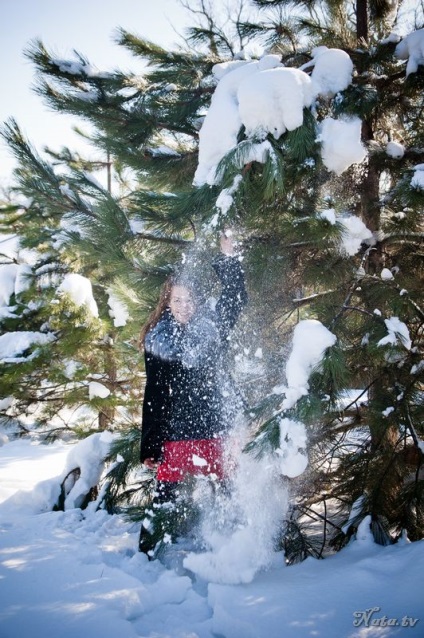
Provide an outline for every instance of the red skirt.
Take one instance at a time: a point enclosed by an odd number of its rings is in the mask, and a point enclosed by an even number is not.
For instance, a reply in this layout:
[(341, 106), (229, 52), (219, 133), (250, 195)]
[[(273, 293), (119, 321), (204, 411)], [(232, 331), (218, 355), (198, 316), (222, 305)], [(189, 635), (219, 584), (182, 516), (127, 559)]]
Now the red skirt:
[(215, 475), (220, 479), (224, 478), (223, 447), (223, 441), (220, 439), (200, 439), (198, 440), (168, 441), (164, 443), (162, 461), (157, 470), (157, 478), (159, 481), (172, 482), (178, 482), (183, 480), (186, 475)]

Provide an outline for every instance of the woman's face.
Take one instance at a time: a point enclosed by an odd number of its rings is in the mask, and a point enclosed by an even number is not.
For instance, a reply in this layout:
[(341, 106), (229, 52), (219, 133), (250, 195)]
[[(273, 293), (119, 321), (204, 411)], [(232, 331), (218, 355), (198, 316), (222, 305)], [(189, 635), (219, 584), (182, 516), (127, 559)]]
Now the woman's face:
[(174, 318), (181, 324), (186, 324), (192, 317), (195, 311), (195, 304), (190, 290), (183, 286), (174, 285), (171, 290), (169, 305)]

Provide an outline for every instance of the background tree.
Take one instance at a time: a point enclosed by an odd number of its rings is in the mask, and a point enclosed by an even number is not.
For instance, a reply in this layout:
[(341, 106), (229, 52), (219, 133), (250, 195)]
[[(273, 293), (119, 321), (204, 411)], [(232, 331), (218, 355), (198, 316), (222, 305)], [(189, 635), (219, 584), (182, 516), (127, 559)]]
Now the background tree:
[[(65, 181), (74, 194), (71, 217), (75, 232), (67, 232), (68, 245), (91, 270), (89, 278), (120, 291), (134, 318), (130, 330), (148, 314), (164, 276), (189, 255), (204, 274), (217, 232), (228, 224), (239, 229), (251, 299), (244, 330), (246, 351), (260, 345), (264, 354), (261, 372), (242, 378), (243, 393), (252, 419), (250, 452), (261, 454), (279, 447), (282, 420), (289, 418), (308, 425), (310, 470), (292, 484), (296, 497), (284, 541), (289, 561), (343, 545), (367, 514), (378, 543), (395, 541), (405, 529), (412, 540), (422, 537), (422, 381), (423, 272), (422, 257), (422, 108), (423, 70), (412, 39), (389, 34), (401, 9), (402, 2), (294, 2), (258, 0), (240, 5), (232, 24), (223, 28), (205, 1), (188, 5), (200, 22), (188, 34), (186, 48), (171, 52), (120, 29), (116, 41), (149, 63), (143, 76), (99, 72), (80, 54), (73, 60), (58, 60), (38, 41), (27, 52), (40, 74), (38, 90), (53, 109), (78, 115), (94, 126), (92, 140), (130, 185), (123, 196), (98, 189), (66, 149), (61, 153), (71, 171)], [(284, 382), (284, 355), (289, 352), (292, 329), (301, 319), (317, 319), (338, 339), (309, 379), (308, 392), (289, 405), (287, 391), (275, 392)], [(116, 445), (124, 460), (113, 467), (110, 486), (111, 501), (133, 500), (136, 491), (127, 481), (137, 464), (137, 429), (132, 429)], [(234, 81), (236, 69), (249, 64), (249, 45), (261, 43), (269, 54), (258, 64), (256, 79), (242, 87), (251, 110), (241, 112), (242, 95)], [(276, 69), (287, 94), (303, 100), (296, 109), (288, 102), (288, 114), (298, 118), (281, 126), (285, 114), (269, 101), (276, 84), (255, 84)], [(46, 186), (41, 181), (20, 187), (27, 196), (38, 198)], [(59, 218), (67, 210), (62, 193), (54, 205)], [(216, 148), (226, 134), (232, 143)], [(32, 159), (29, 174), (40, 170)], [(244, 17), (249, 5), (254, 19)], [(92, 204), (84, 205), (88, 189)], [(11, 128), (5, 135), (13, 145)]]
[[(4, 129), (4, 133), (19, 159), (19, 167), (15, 173), (19, 205), (4, 205), (1, 212), (2, 230), (17, 237), (20, 245), (15, 257), (8, 258), (15, 270), (5, 264), (0, 273), (3, 282), (9, 271), (10, 293), (5, 295), (1, 320), (2, 329), (1, 394), (5, 400), (2, 407), (4, 421), (18, 424), (23, 431), (37, 423), (50, 436), (56, 436), (68, 429), (86, 435), (96, 429), (113, 429), (120, 423), (131, 422), (132, 403), (139, 400), (141, 371), (130, 358), (137, 349), (125, 333), (125, 321), (119, 311), (126, 312), (111, 295), (105, 270), (94, 256), (90, 261), (67, 244), (66, 237), (74, 232), (73, 210), (83, 209), (91, 218), (95, 215), (92, 209), (95, 197), (111, 200), (110, 194), (81, 171), (78, 190), (72, 190), (72, 161), (67, 161), (66, 170), (58, 169), (42, 159), (23, 137), (16, 123), (12, 121)], [(125, 406), (126, 412), (117, 412), (117, 408)]]

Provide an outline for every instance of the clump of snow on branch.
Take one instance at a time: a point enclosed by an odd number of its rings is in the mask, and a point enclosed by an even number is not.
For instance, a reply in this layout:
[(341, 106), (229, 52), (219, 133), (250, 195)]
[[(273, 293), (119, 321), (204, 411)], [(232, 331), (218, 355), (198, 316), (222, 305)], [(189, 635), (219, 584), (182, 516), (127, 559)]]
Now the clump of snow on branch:
[[(233, 203), (233, 196), (237, 189), (242, 179), (241, 175), (237, 175), (234, 179), (232, 185), (228, 188), (222, 190), (218, 197), (216, 201), (216, 208), (220, 211), (222, 215), (225, 215), (231, 207)], [(266, 142), (263, 143), (266, 144)]]
[(332, 333), (318, 320), (309, 319), (300, 321), (296, 326), (294, 330), (292, 344), (292, 349), (286, 364), (286, 371), (287, 388), (284, 389), (285, 397), (282, 406), (283, 410), (287, 410), (293, 407), (300, 398), (308, 394), (309, 388), (308, 380), (310, 375), (313, 370), (321, 362), (326, 349), (334, 345), (336, 341), (336, 336)]
[(328, 170), (340, 175), (353, 164), (362, 162), (366, 156), (366, 150), (361, 141), (361, 128), (362, 124), (360, 119), (356, 117), (336, 120), (329, 117), (320, 122), (318, 140), (322, 146), (321, 154), (323, 162)]
[(116, 435), (109, 432), (103, 432), (94, 434), (80, 441), (70, 452), (67, 458), (65, 467), (62, 473), (62, 481), (71, 472), (79, 467), (80, 473), (79, 477), (66, 497), (64, 506), (65, 510), (72, 509), (80, 507), (88, 492), (99, 483), (104, 467), (105, 459), (109, 453), (111, 445)]
[(93, 296), (91, 281), (84, 276), (74, 273), (68, 273), (64, 278), (57, 290), (58, 294), (67, 294), (78, 307), (85, 306), (89, 314), (94, 317), (98, 317), (98, 308)]
[(18, 296), (30, 288), (32, 269), (31, 265), (35, 260), (35, 252), (24, 249), (20, 249), (19, 240), (15, 235), (0, 235), (0, 251), (4, 259), (10, 259), (12, 263), (8, 263), (0, 264), (0, 317), (8, 317), (13, 316), (14, 307), (10, 307), (11, 299), (13, 295)]
[[(245, 146), (236, 159), (235, 164), (238, 168), (242, 169), (245, 165), (251, 162), (266, 163), (268, 156), (275, 157), (275, 152), (268, 139), (261, 142), (249, 144)], [(242, 181), (242, 175), (235, 175), (233, 183), (230, 187), (223, 189), (218, 196), (215, 205), (219, 213), (214, 216), (210, 223), (210, 227), (216, 227), (218, 223), (220, 215), (225, 216), (233, 204), (234, 200), (234, 195), (237, 191)], [(218, 181), (222, 177), (219, 171), (216, 175)], [(238, 150), (241, 150), (240, 145)]]
[[(197, 186), (216, 184), (219, 180), (216, 168), (226, 154), (237, 146), (237, 137), (243, 125), (248, 139), (263, 140), (269, 133), (277, 139), (284, 133), (302, 126), (304, 109), (311, 107), (316, 96), (331, 97), (347, 88), (352, 81), (353, 63), (347, 53), (341, 50), (318, 46), (313, 52), (313, 59), (302, 68), (284, 67), (276, 55), (267, 55), (257, 61), (236, 61), (219, 64), (213, 68), (213, 74), (218, 82), (208, 111), (199, 132), (199, 161), (193, 183)], [(328, 122), (321, 132), (326, 166), (339, 174), (352, 164), (361, 161), (366, 154), (357, 134), (360, 121), (353, 118), (333, 125), (333, 129), (337, 127), (334, 140)], [(303, 69), (314, 66), (311, 77)], [(263, 154), (257, 161), (265, 161), (267, 153)], [(336, 144), (341, 135), (341, 144)], [(336, 159), (329, 158), (336, 155)]]
[(115, 327), (120, 327), (125, 326), (129, 318), (129, 314), (128, 309), (124, 303), (109, 289), (108, 291), (108, 297), (109, 315), (113, 318)]
[(8, 332), (0, 336), (0, 363), (17, 363), (31, 360), (36, 354), (36, 350), (31, 355), (23, 357), (18, 355), (22, 355), (34, 345), (43, 345), (49, 343), (55, 339), (54, 333), (46, 333), (31, 331), (21, 331), (17, 332)]
[(313, 49), (312, 52), (313, 59), (302, 67), (302, 69), (314, 66), (311, 76), (314, 95), (320, 95), (324, 97), (332, 97), (341, 91), (345, 90), (351, 83), (353, 70), (353, 62), (347, 53), (343, 50), (321, 46)]
[(89, 399), (91, 400), (97, 397), (102, 398), (107, 398), (110, 394), (110, 390), (103, 384), (96, 381), (91, 381), (88, 386), (89, 390)]
[(380, 274), (381, 279), (385, 281), (388, 281), (394, 279), (394, 275), (393, 275), (392, 271), (387, 268), (383, 268)]
[(413, 374), (420, 374), (424, 369), (424, 360), (421, 360), (418, 364), (414, 364), (411, 368), (410, 373)]
[[(14, 400), (14, 398), (10, 396), (2, 399), (0, 399), (0, 409), (1, 411), (5, 411), (9, 409), (13, 404)], [(1, 441), (0, 443), (1, 445)]]
[(62, 361), (63, 367), (63, 373), (67, 379), (73, 379), (76, 374), (77, 374), (78, 370), (82, 368), (82, 364), (74, 360), (68, 359), (66, 359)]
[(238, 90), (239, 111), (241, 122), (245, 127), (247, 136), (253, 136), (263, 138), (270, 132), (277, 140), (287, 130), (291, 131), (303, 125), (303, 109), (311, 105), (313, 97), (311, 81), (307, 74), (296, 68), (279, 67), (260, 72), (244, 80)]
[(0, 307), (7, 307), (13, 294), (18, 295), (28, 288), (30, 283), (29, 276), (32, 271), (30, 266), (26, 264), (6, 264), (0, 266)]
[(199, 133), (199, 155), (198, 166), (194, 178), (194, 185), (199, 186), (206, 184), (214, 184), (216, 179), (216, 168), (221, 159), (237, 144), (237, 136), (242, 124), (239, 112), (237, 94), (239, 86), (245, 78), (263, 69), (275, 67), (280, 65), (278, 56), (271, 55), (254, 62), (237, 61), (215, 65), (213, 69), (214, 76), (219, 81), (212, 97), (211, 103)]
[(169, 146), (165, 145), (161, 145), (157, 147), (146, 147), (146, 149), (153, 157), (157, 157), (164, 156), (176, 158), (181, 157), (181, 154), (177, 151)]
[(296, 477), (304, 472), (308, 464), (308, 458), (306, 453), (307, 441), (307, 436), (306, 429), (303, 423), (286, 418), (282, 418), (279, 423), (280, 435), (280, 445), (276, 452), (280, 459), (280, 468), (283, 475), (292, 478)]
[(385, 320), (385, 324), (388, 331), (388, 335), (380, 340), (377, 344), (379, 346), (392, 345), (394, 346), (400, 343), (408, 350), (410, 350), (412, 345), (408, 328), (405, 323), (401, 321), (398, 317), (392, 317)]
[(401, 159), (404, 155), (405, 151), (405, 147), (400, 143), (392, 141), (390, 141), (386, 146), (386, 153), (391, 157), (395, 159)]
[(113, 77), (112, 73), (100, 71), (97, 67), (87, 62), (75, 61), (57, 58), (52, 58), (51, 62), (58, 67), (61, 72), (76, 75), (85, 76), (91, 78), (98, 78), (107, 79)]
[(352, 256), (358, 252), (362, 243), (372, 240), (373, 236), (372, 232), (366, 227), (364, 223), (359, 217), (352, 215), (343, 217), (339, 220), (343, 227), (342, 236), (342, 245), (343, 249), (347, 255)]
[(414, 167), (414, 173), (411, 179), (411, 187), (418, 190), (424, 190), (424, 164), (419, 164)]
[(406, 68), (406, 75), (417, 72), (419, 65), (424, 65), (424, 29), (419, 29), (407, 35), (402, 41), (397, 44), (395, 51), (395, 55), (402, 60), (408, 60)]
[(38, 252), (35, 250), (21, 247), (20, 238), (16, 235), (4, 234), (0, 234), (0, 250), (2, 257), (21, 264), (26, 264), (33, 265), (36, 263), (38, 256)]
[(359, 250), (363, 242), (370, 242), (373, 238), (372, 232), (366, 227), (364, 223), (359, 217), (352, 215), (338, 215), (334, 209), (327, 209), (319, 213), (320, 217), (326, 220), (334, 226), (337, 222), (342, 228), (340, 249), (341, 253), (350, 256), (355, 255)]

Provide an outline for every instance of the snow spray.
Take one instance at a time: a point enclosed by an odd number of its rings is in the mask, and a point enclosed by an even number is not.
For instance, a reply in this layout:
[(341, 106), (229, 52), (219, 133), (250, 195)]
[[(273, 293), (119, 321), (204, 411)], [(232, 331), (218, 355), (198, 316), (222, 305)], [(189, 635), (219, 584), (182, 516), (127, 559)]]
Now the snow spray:
[(241, 425), (231, 433), (227, 442), (227, 449), (232, 475), (227, 491), (213, 495), (208, 506), (205, 507), (205, 490), (201, 479), (198, 484), (198, 490), (194, 492), (194, 498), (201, 501), (203, 514), (199, 531), (205, 551), (190, 553), (184, 560), (184, 566), (209, 582), (232, 584), (251, 582), (258, 571), (270, 565), (275, 555), (274, 549), (275, 539), (287, 511), (289, 502), (287, 485), (283, 481), (278, 464), (278, 457), (256, 459), (253, 455), (242, 452), (243, 442), (247, 442), (246, 433)]
[[(285, 367), (285, 384), (272, 388), (272, 394), (281, 395), (280, 408), (276, 417), (279, 434), (279, 443), (276, 449), (267, 449), (258, 455), (243, 451), (252, 436), (236, 391), (226, 387), (224, 378), (221, 386), (225, 390), (226, 418), (231, 427), (226, 437), (226, 459), (229, 478), (221, 486), (213, 477), (203, 476), (197, 479), (193, 494), (193, 500), (201, 514), (197, 531), (199, 539), (195, 550), (188, 553), (183, 562), (183, 566), (210, 582), (233, 584), (250, 582), (258, 571), (271, 566), (276, 557), (276, 542), (288, 513), (290, 496), (288, 479), (296, 477), (304, 472), (308, 464), (306, 428), (304, 424), (286, 416), (300, 398), (308, 394), (309, 388), (308, 382), (311, 372), (321, 362), (324, 352), (335, 343), (336, 337), (317, 320), (303, 320), (298, 323), (294, 330), (291, 348)], [(183, 271), (188, 280), (206, 271), (202, 266), (202, 257), (194, 251), (189, 255), (183, 257)], [(279, 562), (284, 564), (284, 556)]]
[[(228, 432), (227, 424), (231, 424), (230, 432), (226, 436), (225, 453), (228, 479), (222, 484), (212, 476), (200, 476), (196, 479), (192, 497), (194, 506), (200, 512), (200, 520), (195, 531), (195, 541), (196, 551), (190, 552), (184, 561), (184, 566), (209, 581), (232, 583), (251, 581), (258, 569), (269, 563), (276, 529), (287, 508), (288, 498), (285, 490), (280, 486), (276, 489), (276, 481), (281, 481), (272, 463), (257, 460), (241, 451), (248, 441), (246, 428), (241, 417), (240, 402), (229, 379), (229, 374), (223, 365), (222, 378), (217, 381), (222, 395), (223, 415), (223, 428)], [(215, 299), (210, 297), (210, 250), (204, 241), (198, 243), (188, 255), (183, 255), (182, 263), (178, 271), (180, 278), (191, 283), (205, 302), (204, 313), (214, 312)], [(231, 335), (225, 349), (231, 346)]]

